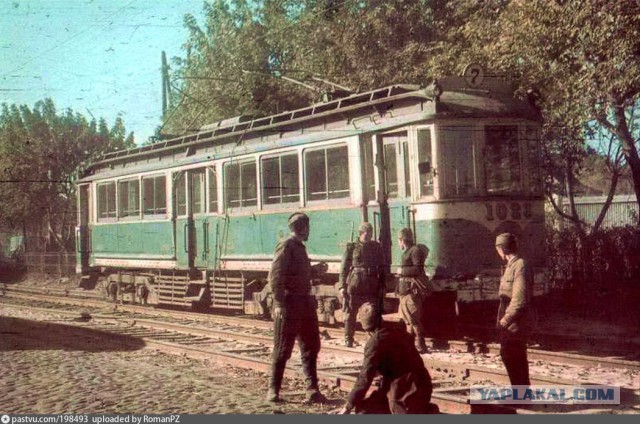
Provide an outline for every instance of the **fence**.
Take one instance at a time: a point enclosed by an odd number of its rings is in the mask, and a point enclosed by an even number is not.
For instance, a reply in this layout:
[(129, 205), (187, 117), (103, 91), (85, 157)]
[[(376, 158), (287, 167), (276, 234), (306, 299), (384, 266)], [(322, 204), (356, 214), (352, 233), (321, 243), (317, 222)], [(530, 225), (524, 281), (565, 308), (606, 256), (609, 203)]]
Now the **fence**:
[(23, 262), (26, 268), (27, 272), (58, 277), (70, 277), (75, 275), (76, 257), (75, 253), (69, 253), (65, 254), (61, 253), (23, 253)]
[[(602, 223), (602, 228), (607, 228), (618, 227), (628, 225), (635, 225), (638, 214), (638, 204), (634, 195), (615, 195)], [(594, 224), (606, 200), (606, 196), (581, 196), (574, 199), (576, 210), (579, 217), (589, 224)], [(561, 204), (564, 211), (569, 213), (569, 199), (562, 198)]]

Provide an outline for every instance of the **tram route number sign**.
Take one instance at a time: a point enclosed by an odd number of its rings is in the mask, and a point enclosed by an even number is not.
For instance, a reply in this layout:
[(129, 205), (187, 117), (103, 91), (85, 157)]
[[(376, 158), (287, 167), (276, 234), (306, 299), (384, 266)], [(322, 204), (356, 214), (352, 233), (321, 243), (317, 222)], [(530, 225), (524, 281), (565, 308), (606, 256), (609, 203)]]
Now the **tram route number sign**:
[(485, 203), (485, 211), (486, 213), (485, 218), (489, 221), (493, 221), (497, 219), (502, 221), (509, 219), (515, 220), (530, 219), (532, 218), (532, 213), (531, 204), (529, 203), (509, 202), (511, 203), (503, 202), (497, 202), (495, 203)]
[(483, 68), (478, 64), (473, 63), (466, 66), (463, 72), (463, 75), (468, 86), (472, 88), (477, 88), (481, 86), (483, 82), (485, 77)]

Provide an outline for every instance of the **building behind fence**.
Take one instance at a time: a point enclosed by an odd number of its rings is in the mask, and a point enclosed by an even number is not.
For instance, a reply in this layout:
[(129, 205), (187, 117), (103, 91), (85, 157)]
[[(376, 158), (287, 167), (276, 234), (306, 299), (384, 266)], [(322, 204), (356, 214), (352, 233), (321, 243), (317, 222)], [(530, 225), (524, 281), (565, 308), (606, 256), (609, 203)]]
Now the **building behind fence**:
[[(639, 212), (638, 204), (634, 195), (615, 195), (602, 223), (602, 228), (609, 228), (630, 225), (636, 225)], [(583, 196), (574, 198), (574, 202), (578, 216), (586, 223), (593, 225), (598, 217), (606, 200), (606, 196)], [(570, 206), (569, 199), (563, 197), (561, 200), (563, 211), (570, 214)], [(567, 220), (562, 220), (561, 227), (567, 223)]]

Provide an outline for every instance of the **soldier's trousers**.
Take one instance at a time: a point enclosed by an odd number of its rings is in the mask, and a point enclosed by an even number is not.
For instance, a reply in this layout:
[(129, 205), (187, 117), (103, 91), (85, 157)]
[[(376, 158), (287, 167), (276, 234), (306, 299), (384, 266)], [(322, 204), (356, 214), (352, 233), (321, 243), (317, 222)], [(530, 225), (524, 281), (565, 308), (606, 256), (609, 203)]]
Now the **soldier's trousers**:
[(274, 349), (272, 355), (271, 377), (269, 383), (270, 388), (279, 394), (287, 361), (291, 356), (295, 341), (297, 340), (301, 355), (302, 368), (304, 373), (308, 390), (318, 390), (317, 365), (317, 357), (320, 350), (320, 340), (317, 315), (313, 307), (303, 308), (298, 306), (285, 307), (284, 317), (276, 318), (274, 322)]
[(418, 337), (424, 337), (425, 333), (422, 321), (422, 304), (423, 300), (422, 297), (414, 294), (408, 294), (400, 296), (399, 311), (406, 326), (409, 328), (410, 332), (414, 334)]
[(520, 334), (511, 334), (507, 331), (503, 331), (501, 337), (500, 355), (505, 366), (510, 380), (511, 385), (530, 385), (526, 338)]
[(347, 311), (343, 314), (344, 319), (345, 331), (345, 339), (349, 340), (353, 340), (354, 335), (355, 331), (355, 324), (358, 311), (361, 306), (365, 303), (370, 302), (378, 307), (381, 305), (378, 305), (379, 299), (377, 299), (375, 295), (352, 295), (349, 300), (349, 307)]

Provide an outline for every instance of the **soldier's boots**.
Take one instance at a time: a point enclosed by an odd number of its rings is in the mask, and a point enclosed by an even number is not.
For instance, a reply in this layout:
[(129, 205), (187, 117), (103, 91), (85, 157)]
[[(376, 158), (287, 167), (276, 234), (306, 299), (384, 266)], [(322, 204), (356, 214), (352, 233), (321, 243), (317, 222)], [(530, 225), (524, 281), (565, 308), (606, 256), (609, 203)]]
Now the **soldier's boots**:
[(306, 395), (305, 403), (310, 404), (318, 404), (325, 403), (329, 400), (318, 390), (316, 389), (307, 392), (307, 397)]
[(353, 347), (354, 343), (352, 338), (347, 337), (344, 342), (345, 346), (351, 348)]
[(416, 336), (415, 341), (415, 346), (418, 352), (421, 354), (429, 353), (429, 350), (425, 342), (424, 337), (418, 336)]
[(266, 397), (266, 401), (276, 403), (281, 401), (278, 391), (273, 388), (270, 388), (267, 393)]

